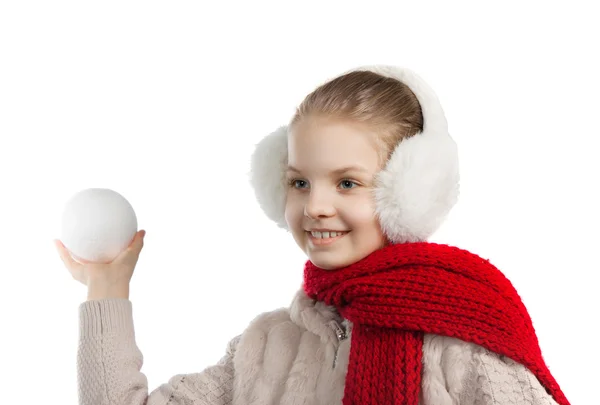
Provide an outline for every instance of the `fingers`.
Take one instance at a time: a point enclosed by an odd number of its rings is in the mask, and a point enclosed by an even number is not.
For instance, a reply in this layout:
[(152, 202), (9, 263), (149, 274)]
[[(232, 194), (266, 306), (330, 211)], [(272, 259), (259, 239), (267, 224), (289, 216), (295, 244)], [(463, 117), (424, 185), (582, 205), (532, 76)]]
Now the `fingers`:
[(60, 257), (64, 264), (70, 272), (78, 271), (81, 269), (82, 265), (74, 260), (66, 248), (59, 239), (55, 239), (54, 242), (56, 248), (58, 252)]
[[(143, 247), (143, 241), (146, 231), (142, 230), (137, 232), (132, 242), (114, 261), (122, 261), (127, 257), (133, 257), (136, 261)], [(84, 265), (74, 260), (69, 252), (59, 239), (55, 239), (54, 242), (56, 248), (59, 254), (61, 259), (70, 272), (80, 273)]]
[(143, 247), (143, 241), (146, 231), (142, 230), (137, 232), (134, 238), (128, 248), (123, 251), (114, 261), (121, 262), (128, 262), (132, 260), (136, 262)]
[(145, 236), (145, 230), (141, 230), (136, 233), (136, 234), (132, 242), (128, 248), (129, 252), (139, 253), (141, 250), (143, 246), (143, 240)]

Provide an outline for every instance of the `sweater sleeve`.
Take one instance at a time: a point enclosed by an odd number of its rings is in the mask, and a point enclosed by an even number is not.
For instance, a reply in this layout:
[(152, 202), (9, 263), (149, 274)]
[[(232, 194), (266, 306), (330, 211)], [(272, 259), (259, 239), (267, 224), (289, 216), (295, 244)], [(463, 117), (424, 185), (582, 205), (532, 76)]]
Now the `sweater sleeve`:
[(132, 313), (132, 304), (130, 300), (113, 298), (85, 301), (79, 306), (79, 344), (77, 352), (77, 380), (79, 405), (185, 405), (193, 403), (212, 405), (225, 405), (231, 403), (234, 377), (233, 358), (239, 337), (232, 339), (228, 344), (226, 354), (217, 364), (209, 367), (200, 373), (175, 375), (148, 395), (148, 384), (146, 376), (140, 371), (143, 364), (143, 355), (136, 343)]
[(473, 354), (473, 363), (465, 383), (465, 388), (460, 401), (461, 405), (558, 405), (542, 385), (533, 373), (524, 366), (505, 356), (499, 355), (486, 349), (482, 348)]

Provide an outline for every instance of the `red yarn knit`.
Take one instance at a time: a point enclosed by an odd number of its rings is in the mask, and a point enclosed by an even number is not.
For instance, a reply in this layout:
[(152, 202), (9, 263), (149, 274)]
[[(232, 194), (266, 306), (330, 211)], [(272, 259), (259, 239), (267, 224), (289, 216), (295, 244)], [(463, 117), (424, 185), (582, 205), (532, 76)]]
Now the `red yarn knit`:
[(544, 362), (531, 319), (517, 292), (509, 280), (487, 260), (460, 248), (425, 242), (388, 245), (358, 262), (342, 269), (331, 271), (320, 269), (310, 262), (305, 263), (304, 288), (308, 296), (336, 307), (342, 316), (354, 323), (350, 355), (343, 404), (348, 405), (390, 404), (417, 405), (421, 384), (421, 359), (424, 332), (453, 337), (480, 345), (526, 366), (560, 405), (570, 404)]

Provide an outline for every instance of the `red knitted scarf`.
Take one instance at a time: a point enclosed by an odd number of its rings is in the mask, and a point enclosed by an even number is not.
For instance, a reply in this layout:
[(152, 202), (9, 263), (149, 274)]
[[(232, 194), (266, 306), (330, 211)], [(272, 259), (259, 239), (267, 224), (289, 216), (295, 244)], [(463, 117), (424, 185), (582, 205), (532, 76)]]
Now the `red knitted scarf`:
[(421, 359), (424, 332), (453, 337), (480, 345), (526, 366), (560, 405), (570, 404), (544, 362), (530, 316), (511, 282), (487, 260), (460, 248), (426, 242), (390, 245), (345, 268), (331, 271), (320, 269), (310, 262), (305, 263), (304, 288), (308, 296), (336, 307), (340, 314), (354, 323), (343, 404), (348, 405), (417, 405), (421, 383)]

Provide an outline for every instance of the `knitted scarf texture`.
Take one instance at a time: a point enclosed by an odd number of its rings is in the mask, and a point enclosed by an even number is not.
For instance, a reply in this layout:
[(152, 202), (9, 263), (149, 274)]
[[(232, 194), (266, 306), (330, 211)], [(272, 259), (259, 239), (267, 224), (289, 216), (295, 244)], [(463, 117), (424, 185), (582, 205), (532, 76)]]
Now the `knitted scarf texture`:
[(467, 251), (452, 246), (427, 242), (388, 245), (358, 262), (339, 270), (324, 270), (307, 261), (304, 271), (304, 289), (309, 297), (336, 307), (340, 314), (354, 323), (343, 405), (417, 405), (421, 386), (423, 335), (429, 333), (452, 337), (477, 344), (526, 366), (536, 377), (558, 404), (569, 405), (568, 401), (546, 365), (528, 312), (511, 282), (489, 261)]

